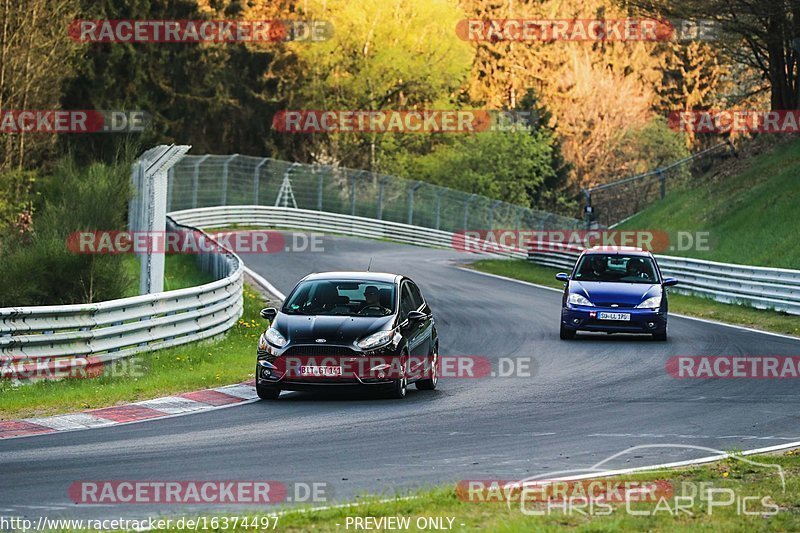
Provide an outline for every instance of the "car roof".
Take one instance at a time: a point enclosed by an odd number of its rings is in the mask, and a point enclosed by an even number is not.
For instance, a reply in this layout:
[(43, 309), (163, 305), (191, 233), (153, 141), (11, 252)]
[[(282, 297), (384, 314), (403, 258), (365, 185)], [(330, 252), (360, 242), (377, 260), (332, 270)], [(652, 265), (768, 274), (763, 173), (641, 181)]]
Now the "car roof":
[(391, 273), (362, 271), (364, 272), (352, 271), (335, 271), (329, 272), (313, 273), (303, 278), (303, 281), (312, 280), (332, 280), (355, 281), (378, 282), (386, 282), (393, 283), (403, 276)]
[(609, 254), (617, 254), (647, 256), (652, 254), (648, 251), (642, 250), (641, 248), (625, 246), (596, 246), (584, 251), (583, 254), (592, 254), (596, 253)]

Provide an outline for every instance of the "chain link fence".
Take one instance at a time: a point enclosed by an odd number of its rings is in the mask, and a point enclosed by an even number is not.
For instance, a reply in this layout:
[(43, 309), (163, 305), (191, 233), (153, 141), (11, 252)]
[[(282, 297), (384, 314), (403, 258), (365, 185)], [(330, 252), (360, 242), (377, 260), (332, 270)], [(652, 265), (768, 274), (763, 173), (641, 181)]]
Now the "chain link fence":
[(586, 211), (588, 220), (605, 227), (618, 223), (637, 213), (656, 201), (665, 198), (668, 184), (672, 188), (678, 187), (690, 180), (692, 176), (704, 173), (721, 157), (727, 157), (734, 152), (730, 141), (713, 146), (666, 166), (638, 175), (583, 190), (585, 205), (592, 207)]
[(680, 187), (695, 175), (704, 173), (719, 159), (734, 154), (733, 146), (729, 141), (718, 144), (666, 166), (641, 174), (583, 190), (583, 195), (587, 206), (592, 206), (586, 211), (589, 221), (604, 227), (616, 224), (634, 215), (656, 201), (665, 199), (667, 192), (667, 182), (671, 188)]
[(350, 215), (403, 223), (452, 232), (467, 230), (508, 229), (544, 230), (551, 229), (580, 229), (583, 221), (422, 182), (357, 170), (319, 165), (309, 165), (265, 158), (237, 155), (199, 155), (185, 157), (171, 169), (167, 195), (168, 211), (217, 206), (254, 205), (289, 207)]

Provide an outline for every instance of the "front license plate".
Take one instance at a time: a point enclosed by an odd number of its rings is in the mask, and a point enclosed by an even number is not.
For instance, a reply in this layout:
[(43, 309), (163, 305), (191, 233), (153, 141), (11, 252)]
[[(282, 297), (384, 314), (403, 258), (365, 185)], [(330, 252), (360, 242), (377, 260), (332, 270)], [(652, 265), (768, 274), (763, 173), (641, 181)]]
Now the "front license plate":
[(603, 312), (598, 312), (598, 319), (601, 320), (624, 321), (629, 321), (631, 316), (630, 313), (625, 313)]
[(303, 376), (328, 377), (342, 376), (342, 366), (300, 366), (300, 375)]

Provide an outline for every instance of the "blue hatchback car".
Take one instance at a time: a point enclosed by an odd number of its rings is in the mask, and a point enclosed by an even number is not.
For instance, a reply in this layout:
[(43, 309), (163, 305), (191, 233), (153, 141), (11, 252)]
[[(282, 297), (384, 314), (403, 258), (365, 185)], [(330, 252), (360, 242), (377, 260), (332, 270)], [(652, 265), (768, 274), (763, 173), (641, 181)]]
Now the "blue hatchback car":
[(555, 278), (565, 282), (560, 325), (560, 338), (565, 340), (574, 338), (577, 331), (620, 333), (651, 334), (654, 340), (663, 341), (667, 340), (667, 294), (665, 287), (677, 284), (677, 279), (662, 276), (655, 259), (651, 253), (637, 248), (623, 247), (595, 247), (581, 253), (571, 274), (559, 273)]

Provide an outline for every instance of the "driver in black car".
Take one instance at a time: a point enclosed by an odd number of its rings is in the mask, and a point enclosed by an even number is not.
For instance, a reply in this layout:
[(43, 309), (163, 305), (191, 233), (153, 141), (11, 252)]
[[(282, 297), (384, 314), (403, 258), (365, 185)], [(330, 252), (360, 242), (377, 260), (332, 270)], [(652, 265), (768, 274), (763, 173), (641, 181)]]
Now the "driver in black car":
[(385, 307), (380, 303), (379, 292), (378, 288), (375, 286), (367, 286), (364, 292), (365, 302), (357, 313), (362, 314), (375, 315), (377, 316), (390, 314), (391, 310)]

